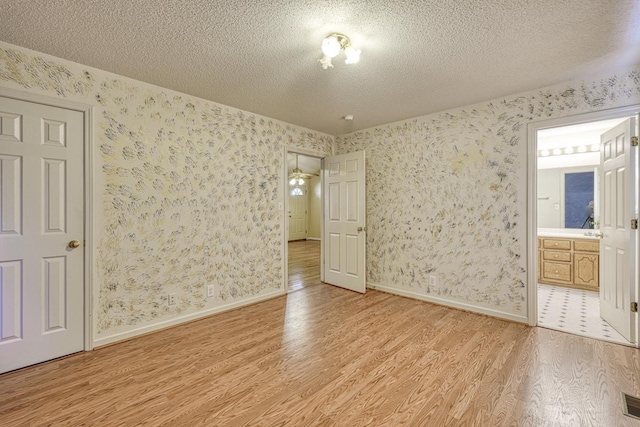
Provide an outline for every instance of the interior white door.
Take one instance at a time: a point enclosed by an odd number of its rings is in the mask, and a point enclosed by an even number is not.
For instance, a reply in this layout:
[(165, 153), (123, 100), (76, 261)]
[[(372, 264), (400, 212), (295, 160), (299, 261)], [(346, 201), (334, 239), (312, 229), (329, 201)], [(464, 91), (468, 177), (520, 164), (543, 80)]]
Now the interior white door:
[(366, 290), (365, 255), (366, 242), (365, 205), (365, 153), (362, 151), (325, 158), (323, 164), (323, 182), (325, 199), (324, 206), (324, 246), (325, 254), (324, 276), (325, 282), (364, 294)]
[(601, 135), (602, 185), (600, 208), (600, 228), (602, 235), (600, 249), (600, 316), (628, 340), (631, 340), (633, 329), (630, 301), (632, 285), (635, 276), (632, 271), (635, 266), (635, 252), (632, 238), (631, 221), (634, 213), (637, 184), (633, 178), (637, 161), (631, 147), (631, 138), (635, 133), (635, 121), (632, 117)]
[(83, 350), (84, 334), (83, 249), (84, 209), (83, 192), (83, 150), (84, 132), (83, 113), (44, 105), (0, 97), (0, 369), (1, 373)]
[(308, 193), (306, 189), (306, 185), (302, 185), (298, 188), (302, 189), (303, 195), (292, 195), (290, 187), (289, 192), (289, 241), (306, 239), (307, 235), (307, 199)]

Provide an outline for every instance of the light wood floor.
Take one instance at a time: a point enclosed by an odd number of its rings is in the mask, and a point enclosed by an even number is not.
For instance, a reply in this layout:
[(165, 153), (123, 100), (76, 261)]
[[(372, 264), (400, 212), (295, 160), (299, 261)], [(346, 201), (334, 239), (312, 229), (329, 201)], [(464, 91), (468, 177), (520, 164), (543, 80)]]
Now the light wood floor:
[(309, 286), (320, 284), (320, 251), (321, 245), (320, 241), (308, 240), (301, 240), (299, 241), (293, 241), (288, 243), (288, 281), (289, 291), (294, 291)]
[(636, 426), (640, 423), (622, 415), (620, 391), (639, 394), (640, 356), (636, 349), (486, 317), (375, 291), (363, 295), (322, 284), (260, 303), (93, 351), (54, 361), (0, 376), (0, 426), (140, 426), (401, 426)]

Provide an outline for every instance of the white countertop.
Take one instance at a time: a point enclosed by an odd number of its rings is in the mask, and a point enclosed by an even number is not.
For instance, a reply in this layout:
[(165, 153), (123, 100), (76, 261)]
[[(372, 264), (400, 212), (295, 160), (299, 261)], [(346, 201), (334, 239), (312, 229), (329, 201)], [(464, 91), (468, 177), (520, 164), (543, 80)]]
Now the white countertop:
[(554, 230), (542, 229), (538, 229), (537, 236), (540, 237), (552, 237), (573, 238), (592, 239), (597, 240), (598, 238), (593, 235), (586, 235), (585, 233), (593, 234), (598, 230), (580, 230), (558, 229)]

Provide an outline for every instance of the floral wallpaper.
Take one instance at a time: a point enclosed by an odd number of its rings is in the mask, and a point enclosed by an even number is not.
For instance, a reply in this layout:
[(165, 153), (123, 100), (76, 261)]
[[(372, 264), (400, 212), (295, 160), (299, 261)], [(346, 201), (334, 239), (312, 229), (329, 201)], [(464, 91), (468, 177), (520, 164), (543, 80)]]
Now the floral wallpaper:
[[(328, 154), (332, 152), (334, 137), (0, 42), (0, 86), (94, 105), (94, 309), (96, 338), (108, 337), (154, 323), (279, 290), (282, 285), (282, 213), (278, 208), (283, 145), (292, 145)], [(631, 69), (599, 78), (576, 82), (364, 130), (334, 138), (338, 153), (366, 149), (367, 171), (367, 256), (368, 282), (386, 287), (426, 294), (522, 316), (526, 315), (526, 125), (533, 121), (640, 103), (640, 69)], [(206, 285), (216, 285), (216, 298), (206, 298)], [(177, 305), (169, 306), (166, 300), (169, 293), (177, 293)], [(436, 287), (428, 287), (431, 274), (438, 279)]]
[[(526, 216), (527, 124), (533, 121), (640, 103), (640, 69), (633, 69), (590, 80), (581, 81), (356, 132), (335, 138), (337, 153), (366, 150), (367, 196), (367, 265), (369, 282), (383, 287), (430, 295), (499, 311), (512, 315), (526, 316)], [(428, 287), (431, 275), (437, 278), (436, 286)]]
[[(0, 85), (94, 105), (95, 236), (94, 311), (97, 337), (114, 334), (183, 314), (192, 313), (231, 301), (240, 301), (265, 292), (282, 289), (282, 211), (278, 210), (283, 145), (292, 145), (328, 154), (332, 152), (333, 137), (221, 105), (6, 44), (0, 42)], [(206, 299), (206, 287), (209, 283), (216, 286), (216, 298)], [(176, 293), (177, 305), (167, 305), (168, 293)]]

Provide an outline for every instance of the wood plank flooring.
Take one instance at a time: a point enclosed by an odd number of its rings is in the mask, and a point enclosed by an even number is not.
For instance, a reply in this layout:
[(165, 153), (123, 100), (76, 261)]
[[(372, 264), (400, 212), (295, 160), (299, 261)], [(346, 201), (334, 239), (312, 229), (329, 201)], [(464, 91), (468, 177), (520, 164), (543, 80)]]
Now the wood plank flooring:
[(90, 352), (83, 353), (0, 376), (0, 426), (12, 426), (340, 426), (639, 426), (639, 422), (622, 415), (620, 391), (639, 395), (640, 357), (637, 349), (477, 315), (375, 291), (362, 295), (321, 283), (259, 304), (245, 307)]
[(288, 281), (289, 291), (294, 291), (309, 286), (320, 284), (320, 253), (321, 245), (320, 241), (310, 240), (301, 240), (299, 241), (292, 241), (288, 243)]

